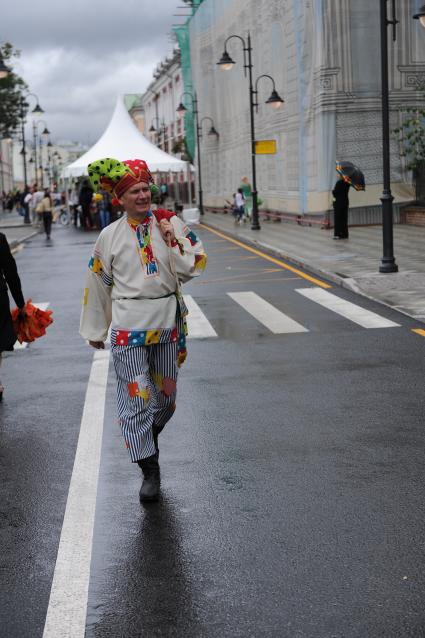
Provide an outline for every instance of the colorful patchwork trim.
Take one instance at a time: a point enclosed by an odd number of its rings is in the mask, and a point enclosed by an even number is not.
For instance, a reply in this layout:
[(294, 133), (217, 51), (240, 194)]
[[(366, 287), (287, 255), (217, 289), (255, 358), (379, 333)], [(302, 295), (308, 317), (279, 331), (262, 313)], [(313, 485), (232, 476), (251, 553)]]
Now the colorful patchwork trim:
[(207, 262), (207, 254), (205, 253), (195, 254), (195, 270), (199, 270), (203, 272), (206, 266)]
[(159, 273), (159, 268), (153, 250), (151, 238), (151, 225), (153, 217), (152, 213), (150, 210), (147, 214), (143, 223), (136, 225), (132, 220), (128, 220), (129, 225), (136, 233), (139, 246), (139, 251), (141, 260), (145, 273), (145, 277), (157, 276)]
[(193, 247), (199, 240), (195, 233), (193, 231), (189, 230), (190, 231), (186, 234), (186, 238), (189, 239), (190, 242)]
[(111, 331), (111, 344), (118, 346), (146, 346), (161, 343), (165, 343), (176, 342), (178, 339), (177, 327), (172, 329), (152, 330), (134, 330), (130, 331), (113, 329)]
[(94, 256), (90, 260), (88, 266), (91, 271), (95, 274), (99, 275), (106, 286), (112, 286), (113, 282), (112, 276), (107, 273), (104, 269), (101, 261), (98, 257)]

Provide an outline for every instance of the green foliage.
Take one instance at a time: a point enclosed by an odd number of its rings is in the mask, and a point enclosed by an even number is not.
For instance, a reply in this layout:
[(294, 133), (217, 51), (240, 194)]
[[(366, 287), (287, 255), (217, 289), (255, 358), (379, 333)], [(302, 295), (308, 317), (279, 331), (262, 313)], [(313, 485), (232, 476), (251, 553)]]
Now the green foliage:
[(193, 163), (193, 158), (190, 153), (189, 151), (186, 137), (183, 137), (185, 138), (175, 141), (171, 150), (173, 154), (181, 153), (187, 156), (185, 157), (187, 158), (182, 157), (182, 159), (185, 159), (190, 162)]
[[(0, 138), (15, 132), (20, 122), (19, 117), (21, 97), (28, 88), (24, 80), (11, 70), (7, 77), (0, 80)], [(11, 43), (7, 42), (0, 47), (2, 57), (7, 67), (12, 68), (12, 60), (20, 55), (19, 51), (15, 49)]]
[[(406, 157), (408, 170), (416, 171), (422, 167), (425, 161), (425, 104), (415, 107), (409, 108), (402, 112), (402, 123), (400, 127), (393, 130), (393, 132), (398, 138), (402, 148), (400, 155)], [(424, 95), (424, 104), (425, 102), (425, 93)]]

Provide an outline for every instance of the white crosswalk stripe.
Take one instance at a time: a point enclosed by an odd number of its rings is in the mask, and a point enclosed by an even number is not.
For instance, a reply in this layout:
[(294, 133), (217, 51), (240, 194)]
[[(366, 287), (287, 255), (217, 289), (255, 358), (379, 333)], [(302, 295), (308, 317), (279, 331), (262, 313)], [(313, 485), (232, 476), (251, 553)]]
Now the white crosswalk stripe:
[(308, 329), (303, 326), (286, 315), (269, 303), (253, 292), (244, 292), (230, 293), (227, 294), (257, 320), (269, 329), (273, 334), (302, 333), (308, 332)]
[(367, 329), (385, 328), (394, 327), (400, 327), (400, 325), (377, 314), (352, 303), (318, 287), (309, 287), (311, 288), (296, 289), (296, 292), (311, 300), (355, 323)]
[(189, 311), (189, 314), (187, 318), (188, 326), (188, 338), (191, 339), (213, 337), (217, 337), (217, 333), (212, 326), (200, 308), (191, 295), (184, 295), (185, 302)]
[[(33, 302), (33, 305), (41, 309), (42, 310), (47, 310), (48, 306), (49, 306), (49, 302), (46, 302), (38, 303)], [(17, 341), (14, 346), (14, 350), (16, 350), (25, 349), (29, 344), (25, 342), (22, 343), (22, 344)]]

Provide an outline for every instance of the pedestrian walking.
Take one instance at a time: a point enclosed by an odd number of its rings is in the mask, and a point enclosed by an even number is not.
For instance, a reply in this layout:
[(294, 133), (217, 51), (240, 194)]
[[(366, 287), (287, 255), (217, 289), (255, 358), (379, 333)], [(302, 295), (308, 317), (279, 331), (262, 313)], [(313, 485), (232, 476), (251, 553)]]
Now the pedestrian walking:
[(241, 188), (240, 187), (234, 197), (235, 221), (241, 224), (246, 221), (245, 212), (245, 199)]
[[(10, 310), (8, 291), (9, 290), (21, 314), (24, 314), (25, 301), (22, 292), (21, 283), (17, 269), (16, 263), (10, 249), (6, 236), (0, 232), (0, 367), (3, 351), (12, 351), (17, 338), (13, 326)], [(0, 380), (0, 402), (3, 398), (4, 388)]]
[(334, 214), (334, 235), (333, 239), (337, 240), (349, 238), (348, 223), (348, 214), (349, 202), (348, 193), (351, 185), (345, 181), (342, 177), (339, 177), (332, 192), (334, 198), (333, 202)]
[(76, 189), (75, 184), (72, 189), (68, 189), (68, 203), (73, 224), (76, 228), (78, 225), (78, 206), (79, 202), (77, 189)]
[(91, 230), (93, 226), (93, 221), (91, 213), (92, 200), (93, 196), (93, 190), (90, 185), (87, 179), (85, 179), (82, 184), (79, 195), (79, 204), (82, 209), (82, 216), (83, 228), (86, 230)]
[(25, 185), (24, 191), (20, 194), (20, 201), (21, 211), (24, 217), (24, 224), (31, 224), (30, 213), (30, 203), (32, 198), (32, 194), (28, 185)]
[(110, 198), (107, 192), (101, 189), (100, 192), (101, 198), (98, 203), (99, 215), (101, 229), (102, 229), (109, 225), (111, 220), (110, 219), (111, 205)]
[(252, 188), (247, 176), (241, 178), (241, 183), (240, 187), (245, 200), (245, 213), (249, 220), (250, 218), (251, 220), (253, 203), (252, 198)]
[(46, 239), (49, 240), (51, 239), (51, 231), (53, 215), (52, 216), (53, 204), (52, 199), (50, 195), (49, 189), (45, 189), (43, 198), (37, 208), (37, 212), (42, 214), (43, 224), (46, 235)]
[(125, 212), (122, 217), (102, 230), (96, 242), (87, 275), (79, 333), (95, 348), (103, 348), (109, 328), (112, 354), (117, 378), (117, 401), (119, 420), (131, 461), (139, 464), (144, 477), (139, 496), (141, 502), (157, 500), (159, 496), (160, 478), (158, 436), (175, 411), (177, 372), (186, 357), (186, 309), (179, 285), (200, 274), (205, 267), (206, 257), (201, 241), (174, 213), (160, 208), (152, 212), (151, 195), (157, 189), (147, 165), (143, 160), (128, 160), (124, 162), (108, 158), (91, 163), (88, 168), (91, 182), (96, 190), (103, 189), (118, 199)]

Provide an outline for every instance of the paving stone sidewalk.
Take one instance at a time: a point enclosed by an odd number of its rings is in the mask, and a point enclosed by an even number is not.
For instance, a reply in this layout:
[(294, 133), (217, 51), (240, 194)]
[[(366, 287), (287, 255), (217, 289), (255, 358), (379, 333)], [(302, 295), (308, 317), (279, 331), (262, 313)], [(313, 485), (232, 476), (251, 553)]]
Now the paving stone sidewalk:
[(266, 221), (261, 220), (261, 231), (251, 231), (249, 223), (238, 225), (230, 214), (215, 213), (206, 213), (200, 222), (224, 232), (258, 247), (266, 248), (291, 261), (316, 273), (330, 278), (333, 282), (386, 305), (425, 323), (425, 227), (406, 225), (394, 225), (394, 252), (399, 272), (390, 274), (379, 274), (379, 267), (382, 255), (382, 226), (367, 226), (350, 228), (350, 240), (333, 241), (333, 230), (282, 222)]
[(12, 250), (14, 248), (19, 244), (26, 241), (38, 233), (40, 229), (30, 224), (24, 224), (22, 215), (21, 217), (15, 210), (11, 212), (0, 212), (0, 232), (4, 233)]

